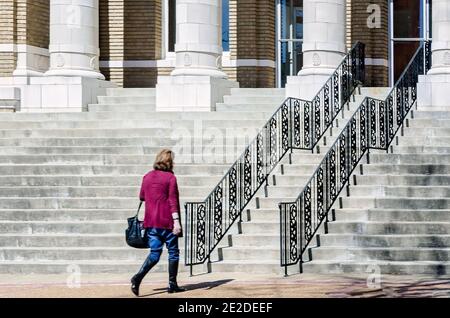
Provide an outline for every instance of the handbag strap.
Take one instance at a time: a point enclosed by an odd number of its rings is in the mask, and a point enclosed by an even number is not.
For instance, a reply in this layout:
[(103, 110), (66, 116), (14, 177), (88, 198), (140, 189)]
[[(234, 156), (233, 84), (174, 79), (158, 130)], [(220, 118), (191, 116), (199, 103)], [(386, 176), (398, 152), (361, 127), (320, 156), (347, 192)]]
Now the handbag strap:
[(140, 201), (140, 202), (136, 215), (136, 217), (138, 217), (142, 206), (144, 202), (145, 201)]

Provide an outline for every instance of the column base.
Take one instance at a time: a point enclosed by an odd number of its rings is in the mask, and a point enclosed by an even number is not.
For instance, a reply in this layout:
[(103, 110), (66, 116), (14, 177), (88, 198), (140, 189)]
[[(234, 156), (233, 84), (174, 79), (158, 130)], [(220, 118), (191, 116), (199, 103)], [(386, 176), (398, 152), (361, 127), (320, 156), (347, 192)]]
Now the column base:
[[(80, 77), (14, 77), (10, 78), (0, 78), (0, 88), (17, 91), (19, 90), (20, 101), (17, 103), (21, 106), (16, 106), (16, 111), (27, 112), (78, 112), (87, 111), (87, 105), (97, 103), (97, 97), (106, 94), (106, 89), (116, 87), (113, 83), (96, 79)], [(5, 99), (0, 95), (0, 101)]]
[(20, 109), (20, 89), (15, 87), (1, 87), (0, 85), (0, 112), (14, 112)]
[(44, 76), (44, 73), (36, 71), (24, 69), (17, 69), (13, 72), (13, 76), (16, 77), (40, 77)]
[(222, 103), (224, 95), (229, 95), (232, 88), (238, 88), (240, 84), (229, 80), (206, 76), (166, 76), (162, 77), (158, 77), (158, 83), (156, 89), (156, 107), (157, 111), (194, 111), (202, 112), (216, 111), (216, 103)]
[(100, 80), (105, 80), (105, 79), (104, 75), (96, 71), (85, 70), (57, 69), (53, 69), (55, 70), (50, 70), (45, 73), (44, 75), (48, 77), (81, 77)]
[(418, 94), (417, 99), (418, 107), (424, 109), (432, 107), (447, 107), (450, 111), (450, 74), (442, 74), (438, 75), (425, 75), (419, 76), (418, 89)]
[(323, 69), (319, 72), (313, 72), (309, 71), (302, 73), (303, 71), (300, 72), (298, 76), (290, 76), (287, 78), (286, 91), (286, 97), (296, 98), (305, 100), (309, 101), (312, 100), (330, 77), (333, 74), (334, 70)]

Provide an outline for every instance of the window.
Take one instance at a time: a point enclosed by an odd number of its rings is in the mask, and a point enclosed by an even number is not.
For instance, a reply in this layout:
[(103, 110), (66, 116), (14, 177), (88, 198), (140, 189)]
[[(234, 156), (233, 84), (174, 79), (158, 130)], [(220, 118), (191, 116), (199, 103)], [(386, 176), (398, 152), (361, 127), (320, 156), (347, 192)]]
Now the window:
[(168, 20), (169, 22), (167, 28), (168, 26), (168, 51), (171, 52), (175, 52), (176, 34), (176, 0), (168, 0)]
[[(166, 16), (167, 22), (165, 27), (167, 31), (167, 48), (168, 52), (175, 52), (176, 34), (176, 0), (167, 0), (166, 4), (167, 4), (165, 16)], [(230, 14), (229, 5), (229, 0), (222, 0), (223, 7), (222, 10), (222, 45), (224, 51), (229, 51), (230, 47), (229, 42), (229, 29), (230, 31), (229, 22), (229, 12)]]
[(390, 80), (390, 84), (393, 85), (401, 75), (423, 40), (431, 40), (431, 22), (432, 16), (431, 12), (432, 4), (432, 0), (390, 0)]
[(230, 49), (229, 36), (229, 29), (230, 31), (229, 22), (229, 0), (222, 0), (223, 7), (222, 8), (222, 43), (223, 51), (229, 51)]
[(303, 38), (303, 13), (303, 0), (277, 0), (277, 36), (278, 40), (277, 47), (277, 87), (285, 87), (287, 77), (296, 75), (301, 69), (303, 65), (303, 54), (302, 50)]

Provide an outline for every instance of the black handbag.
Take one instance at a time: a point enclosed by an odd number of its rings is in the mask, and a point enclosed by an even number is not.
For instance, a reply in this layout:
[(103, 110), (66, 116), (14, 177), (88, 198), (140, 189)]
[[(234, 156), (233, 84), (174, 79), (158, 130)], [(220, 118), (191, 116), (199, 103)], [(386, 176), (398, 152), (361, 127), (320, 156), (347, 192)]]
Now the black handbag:
[(128, 228), (125, 232), (126, 240), (127, 244), (131, 247), (139, 249), (149, 249), (149, 244), (147, 235), (146, 230), (144, 227), (144, 222), (139, 220), (139, 213), (141, 208), (143, 204), (143, 201), (141, 201), (136, 215), (128, 219)]

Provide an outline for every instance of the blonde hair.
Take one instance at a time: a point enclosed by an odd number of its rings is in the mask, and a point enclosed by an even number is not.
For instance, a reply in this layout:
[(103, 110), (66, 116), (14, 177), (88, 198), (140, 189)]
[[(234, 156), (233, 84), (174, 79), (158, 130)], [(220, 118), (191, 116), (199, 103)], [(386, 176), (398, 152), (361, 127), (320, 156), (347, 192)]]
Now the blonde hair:
[(157, 154), (153, 168), (156, 170), (172, 172), (173, 171), (174, 163), (174, 159), (175, 155), (174, 155), (173, 151), (172, 151), (168, 149), (163, 149)]

